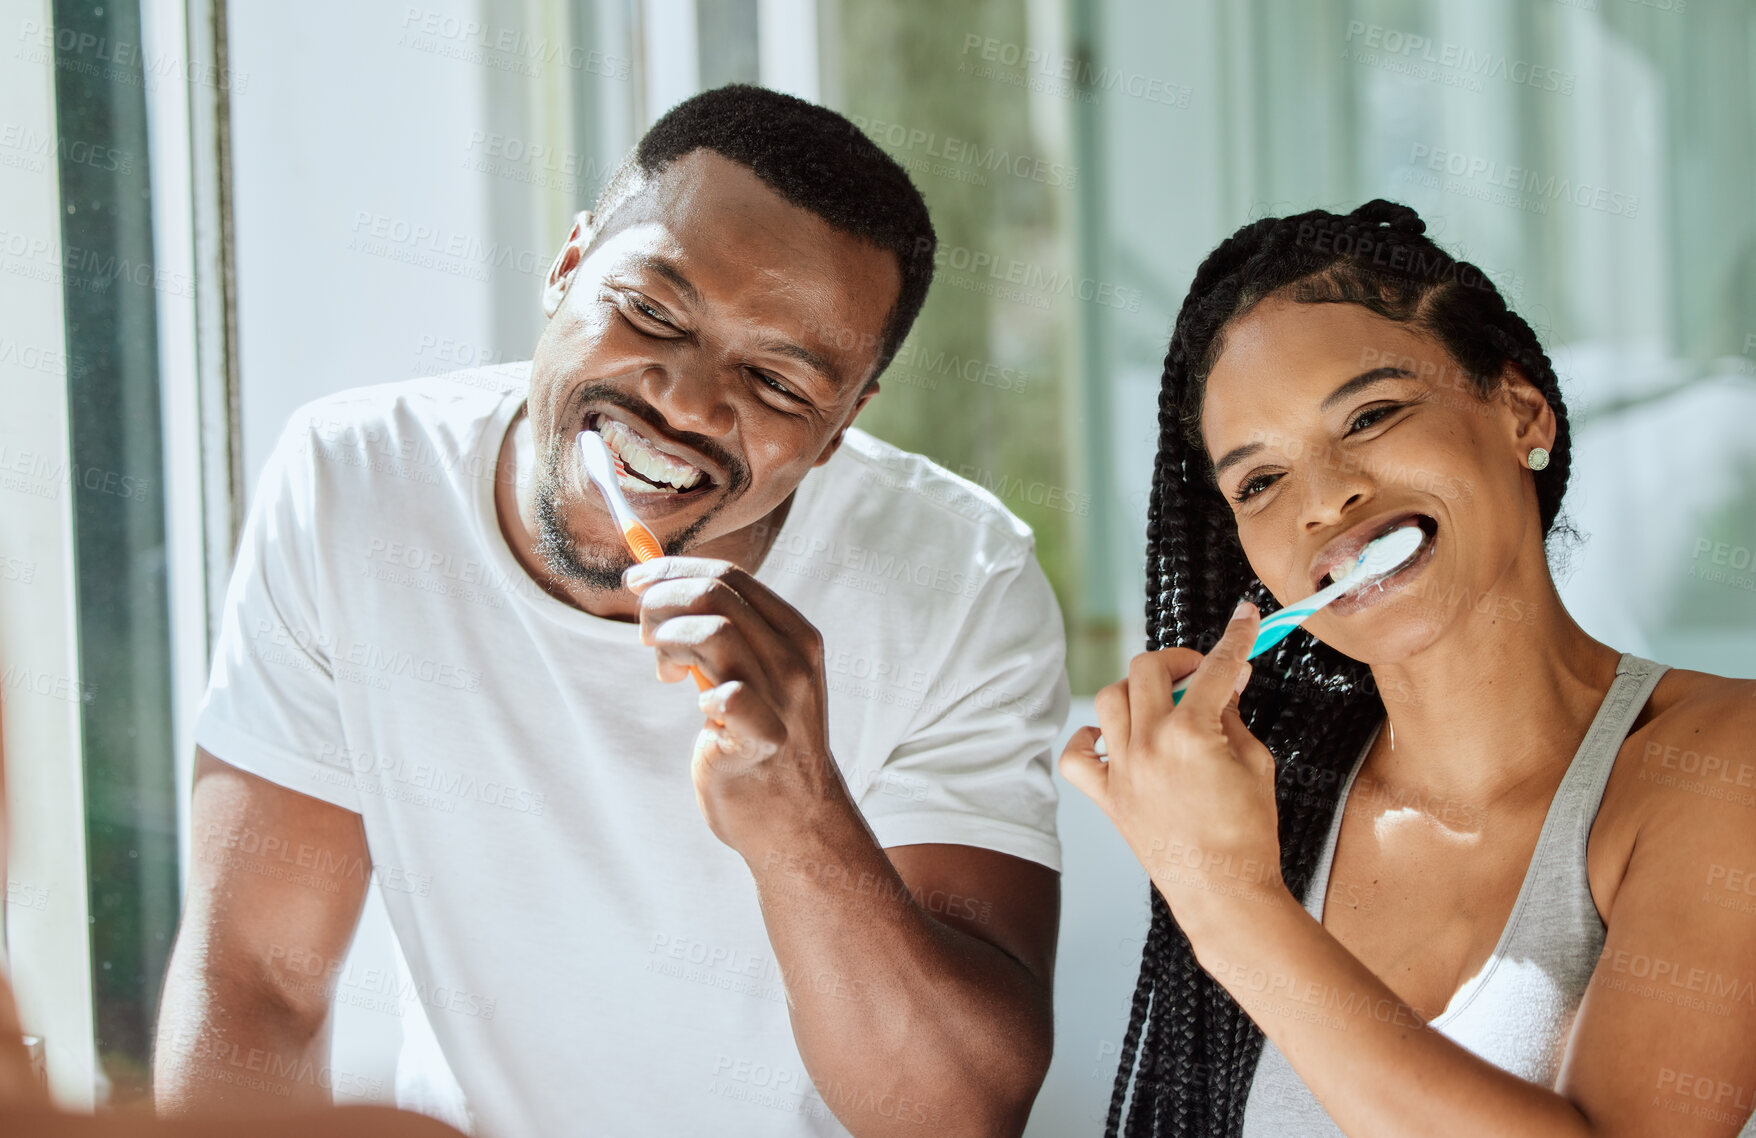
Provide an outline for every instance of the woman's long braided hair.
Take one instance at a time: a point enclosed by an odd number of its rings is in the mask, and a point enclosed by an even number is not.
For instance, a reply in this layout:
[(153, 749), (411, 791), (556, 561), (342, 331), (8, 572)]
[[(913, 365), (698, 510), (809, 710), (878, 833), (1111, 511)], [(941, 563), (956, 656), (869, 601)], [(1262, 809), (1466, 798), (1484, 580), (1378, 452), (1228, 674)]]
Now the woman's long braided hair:
[[(1545, 395), (1559, 425), (1548, 466), (1534, 476), (1543, 533), (1554, 531), (1569, 471), (1569, 434), (1564, 403), (1550, 361), (1529, 325), (1512, 311), (1479, 268), (1453, 258), (1425, 235), (1425, 223), (1407, 206), (1378, 199), (1342, 216), (1322, 211), (1256, 221), (1239, 229), (1202, 262), (1180, 310), (1164, 364), (1159, 409), (1160, 437), (1148, 514), (1146, 612), (1149, 650), (1177, 644), (1209, 650), (1240, 597), (1268, 610), (1275, 602), (1244, 557), (1229, 504), (1217, 487), (1199, 427), (1206, 380), (1221, 351), (1225, 327), (1274, 293), (1302, 303), (1353, 303), (1429, 334), (1447, 349), (1480, 399), (1495, 391), (1510, 363)], [(1224, 989), (1201, 969), (1161, 894), (1151, 889), (1151, 919), (1107, 1121), (1106, 1136), (1187, 1138), (1238, 1135), (1264, 1036)], [(1258, 663), (1240, 705), (1244, 722), (1275, 756), (1283, 879), (1295, 896), (1305, 896), (1348, 772), (1385, 712), (1368, 667), (1297, 631)]]

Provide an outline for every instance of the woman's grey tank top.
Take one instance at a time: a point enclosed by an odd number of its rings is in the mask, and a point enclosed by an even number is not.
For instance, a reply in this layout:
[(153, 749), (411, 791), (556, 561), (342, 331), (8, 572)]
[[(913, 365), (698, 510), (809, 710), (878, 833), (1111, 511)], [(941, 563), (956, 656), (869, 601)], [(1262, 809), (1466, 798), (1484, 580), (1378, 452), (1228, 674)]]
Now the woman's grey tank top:
[[(1606, 931), (1591, 896), (1586, 867), (1587, 841), (1618, 750), (1666, 667), (1624, 652), (1614, 680), (1552, 800), (1519, 893), (1495, 949), (1479, 973), (1462, 986), (1429, 1026), (1481, 1057), (1530, 1082), (1553, 1088), (1573, 1021), (1602, 949)], [(1242, 1132), (1244, 1138), (1339, 1137), (1341, 1132), (1271, 1041), (1265, 1043), (1247, 1099)], [(1332, 861), (1348, 794), (1372, 742), (1369, 738), (1350, 772), (1303, 906), (1321, 922)]]

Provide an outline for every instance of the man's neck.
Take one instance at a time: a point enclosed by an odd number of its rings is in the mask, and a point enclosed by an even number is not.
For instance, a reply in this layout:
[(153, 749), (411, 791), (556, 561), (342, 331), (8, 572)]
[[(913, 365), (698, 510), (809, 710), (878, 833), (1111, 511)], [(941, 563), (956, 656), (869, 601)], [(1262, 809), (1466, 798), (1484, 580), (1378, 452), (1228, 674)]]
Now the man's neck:
[[(554, 572), (536, 548), (537, 523), (537, 455), (526, 411), (521, 406), (506, 431), (496, 464), (495, 510), (501, 532), (514, 557), (534, 583), (561, 602), (598, 617), (632, 622), (639, 620), (639, 599), (622, 587), (611, 591), (589, 588), (579, 581)], [(795, 495), (790, 495), (760, 522), (700, 544), (689, 550), (689, 556), (726, 560), (753, 574), (760, 567), (788, 514)]]

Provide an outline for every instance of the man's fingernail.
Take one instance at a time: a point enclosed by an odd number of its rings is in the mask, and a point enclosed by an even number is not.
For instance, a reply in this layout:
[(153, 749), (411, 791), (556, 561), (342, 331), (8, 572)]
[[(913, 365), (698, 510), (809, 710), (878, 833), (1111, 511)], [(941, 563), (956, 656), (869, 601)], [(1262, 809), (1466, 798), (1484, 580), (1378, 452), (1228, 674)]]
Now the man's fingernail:
[(1247, 685), (1252, 673), (1252, 667), (1249, 663), (1245, 663), (1240, 669), (1238, 676), (1234, 684), (1234, 695), (1241, 694)]
[(1255, 611), (1255, 606), (1249, 600), (1243, 600), (1237, 605), (1230, 618), (1233, 622), (1243, 619), (1250, 614)]
[(663, 571), (662, 563), (657, 562), (648, 562), (634, 565), (624, 572), (623, 580), (626, 587), (635, 588), (648, 584), (660, 577)]

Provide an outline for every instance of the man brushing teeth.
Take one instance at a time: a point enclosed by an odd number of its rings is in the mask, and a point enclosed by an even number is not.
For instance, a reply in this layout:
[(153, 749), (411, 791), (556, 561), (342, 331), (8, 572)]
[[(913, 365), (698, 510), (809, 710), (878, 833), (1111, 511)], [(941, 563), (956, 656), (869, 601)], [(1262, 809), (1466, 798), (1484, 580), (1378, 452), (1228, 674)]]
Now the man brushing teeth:
[[(342, 393), (296, 415), (266, 469), (247, 524), (201, 717), (188, 906), (166, 983), (155, 1084), (162, 1109), (243, 1103), (261, 1084), (276, 1106), (319, 1091), (299, 1079), (234, 1081), (166, 1041), (203, 1039), (206, 1053), (267, 1054), (270, 1073), (327, 1063), (330, 1005), (358, 918), (372, 865), (431, 1029), (462, 1093), (449, 1115), (500, 1138), (564, 1134), (768, 1135), (1019, 1134), (1049, 1060), (1059, 857), (1049, 751), (1068, 707), (1060, 617), (1026, 528), (985, 491), (852, 427), (927, 296), (935, 241), (924, 203), (902, 170), (841, 116), (776, 93), (732, 86), (689, 99), (657, 122), (566, 239), (541, 294), (548, 321), (531, 362)], [(576, 454), (581, 431), (597, 432), (619, 461), (619, 487), (669, 555), (637, 567)], [(431, 476), (400, 477), (371, 448), (387, 438), (403, 453), (437, 455)], [(259, 850), (318, 850), (292, 873)]]
[[(693, 547), (718, 510), (703, 501), (721, 491), (722, 500), (742, 492), (750, 478), (742, 463), (712, 439), (697, 436), (692, 446), (668, 439), (663, 429), (646, 424), (659, 413), (650, 407), (633, 410), (633, 401), (613, 387), (594, 385), (582, 393), (590, 403), (612, 403), (609, 411), (588, 411), (581, 429), (601, 435), (617, 463), (617, 483), (630, 505), (656, 534), (663, 534), (666, 548), (677, 553)], [(632, 562), (607, 506), (579, 463), (573, 436), (558, 431), (534, 480), (515, 475), (507, 480), (511, 487), (529, 486), (529, 495), (501, 501), (516, 506), (520, 516), (510, 528), (523, 541), (517, 524), (535, 522), (533, 550), (538, 556), (525, 558), (527, 572), (565, 593), (567, 580), (582, 584), (581, 607), (610, 617), (630, 610), (596, 594), (621, 590), (623, 572)], [(591, 529), (588, 542), (575, 540), (563, 518), (564, 502), (577, 511), (598, 516), (603, 529)], [(694, 519), (677, 528), (670, 520), (684, 512)], [(523, 419), (514, 423), (515, 434), (529, 429)], [(518, 471), (516, 437), (511, 460)], [(587, 607), (588, 597), (599, 607)]]
[(599, 413), (593, 413), (587, 420), (586, 429), (602, 435), (611, 451), (623, 465), (618, 471), (621, 486), (626, 494), (658, 494), (661, 500), (708, 488), (711, 484), (704, 471), (680, 457), (668, 454), (634, 428)]

